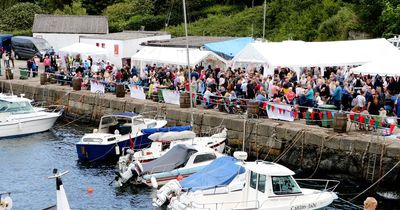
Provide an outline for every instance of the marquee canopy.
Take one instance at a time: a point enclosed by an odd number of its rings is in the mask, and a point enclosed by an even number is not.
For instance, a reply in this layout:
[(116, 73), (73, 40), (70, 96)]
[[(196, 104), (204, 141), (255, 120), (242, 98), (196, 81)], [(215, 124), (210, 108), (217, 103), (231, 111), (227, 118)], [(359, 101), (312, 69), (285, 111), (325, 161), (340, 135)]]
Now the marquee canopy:
[(221, 56), (230, 60), (231, 59), (235, 56), (248, 44), (254, 42), (254, 39), (250, 37), (244, 37), (242, 38), (237, 38), (235, 39), (218, 42), (214, 42), (205, 44), (204, 45), (205, 48), (214, 52), (220, 55), (223, 55)]
[(86, 59), (87, 56), (92, 56), (94, 60), (101, 59), (106, 59), (108, 54), (106, 50), (102, 48), (96, 46), (83, 43), (75, 43), (73, 44), (59, 49), (59, 54), (62, 55), (71, 55), (76, 56), (74, 55), (80, 54), (82, 59)]
[[(178, 65), (187, 66), (187, 52), (186, 48), (162, 47), (154, 47), (146, 46), (131, 57), (132, 62), (139, 61), (137, 62), (142, 62), (150, 64), (156, 63), (161, 64), (171, 64)], [(226, 61), (224, 59), (213, 52), (190, 48), (189, 51), (189, 57), (190, 65), (193, 66), (202, 62), (203, 61), (210, 63), (216, 62), (217, 63), (226, 64)]]
[(400, 50), (399, 52), (394, 54), (394, 55), (376, 60), (365, 64), (361, 66), (351, 69), (350, 71), (357, 74), (361, 74), (365, 75), (367, 74), (374, 75), (378, 74), (382, 76), (388, 75), (389, 76), (393, 76), (400, 75)]
[(311, 42), (295, 41), (273, 42), (257, 42), (248, 44), (233, 60), (234, 66), (241, 63), (254, 64), (261, 64), (270, 69), (281, 66), (284, 67), (295, 67), (330, 66), (361, 65), (383, 57), (387, 57), (397, 52), (399, 50), (385, 39), (370, 39), (368, 40), (334, 41), (326, 42)]

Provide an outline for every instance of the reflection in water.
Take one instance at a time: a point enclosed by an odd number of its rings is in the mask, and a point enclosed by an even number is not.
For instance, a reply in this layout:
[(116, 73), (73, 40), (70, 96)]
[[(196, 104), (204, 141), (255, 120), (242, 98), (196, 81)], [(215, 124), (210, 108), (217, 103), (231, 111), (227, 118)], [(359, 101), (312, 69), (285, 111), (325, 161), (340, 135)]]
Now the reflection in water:
[[(0, 177), (0, 191), (10, 191), (14, 202), (14, 209), (41, 209), (56, 204), (56, 196), (54, 180), (46, 179), (52, 172), (53, 168), (57, 168), (62, 171), (68, 170), (70, 173), (63, 177), (64, 185), (72, 209), (152, 209), (151, 202), (151, 195), (156, 191), (150, 188), (145, 188), (129, 187), (118, 189), (108, 184), (114, 179), (115, 173), (115, 164), (83, 164), (77, 161), (77, 156), (75, 148), (75, 144), (84, 133), (92, 131), (94, 127), (81, 124), (73, 124), (63, 127), (61, 122), (56, 125), (60, 127), (50, 131), (18, 138), (0, 139), (0, 166), (2, 170)], [(334, 205), (336, 207), (330, 209), (352, 209), (344, 202), (337, 201)], [(391, 210), (400, 205), (396, 203), (390, 203)], [(349, 190), (342, 187), (338, 190), (346, 194)], [(354, 192), (361, 191), (366, 188), (360, 187), (355, 187)], [(89, 185), (93, 190), (92, 194), (87, 192)], [(385, 209), (380, 201), (380, 209)], [(367, 193), (363, 198), (372, 195)], [(361, 205), (362, 200), (356, 202)]]

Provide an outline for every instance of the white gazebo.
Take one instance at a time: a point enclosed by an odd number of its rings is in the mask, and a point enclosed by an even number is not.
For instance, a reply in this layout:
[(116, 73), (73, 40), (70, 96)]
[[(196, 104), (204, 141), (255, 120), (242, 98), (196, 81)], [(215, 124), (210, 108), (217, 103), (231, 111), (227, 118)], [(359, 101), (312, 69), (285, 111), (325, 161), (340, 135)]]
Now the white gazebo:
[(355, 68), (351, 69), (350, 71), (356, 74), (361, 74), (365, 75), (369, 74), (372, 75), (376, 75), (378, 74), (382, 76), (395, 76), (400, 75), (400, 50), (399, 52), (391, 56), (386, 57), (378, 59)]
[(79, 54), (83, 60), (90, 56), (95, 60), (107, 60), (107, 52), (105, 49), (92, 45), (81, 43), (77, 43), (61, 48), (58, 52), (59, 55), (62, 56), (70, 55), (75, 56)]
[(276, 67), (288, 67), (299, 70), (302, 67), (313, 67), (317, 66), (323, 68), (327, 66), (338, 66), (361, 65), (383, 57), (388, 57), (398, 52), (398, 49), (395, 47), (385, 39), (370, 39), (368, 40), (334, 41), (326, 42), (311, 42), (295, 41), (273, 42), (258, 42), (248, 44), (233, 60), (233, 66), (235, 67), (241, 64), (256, 64), (263, 65), (266, 70), (264, 74), (271, 74)]

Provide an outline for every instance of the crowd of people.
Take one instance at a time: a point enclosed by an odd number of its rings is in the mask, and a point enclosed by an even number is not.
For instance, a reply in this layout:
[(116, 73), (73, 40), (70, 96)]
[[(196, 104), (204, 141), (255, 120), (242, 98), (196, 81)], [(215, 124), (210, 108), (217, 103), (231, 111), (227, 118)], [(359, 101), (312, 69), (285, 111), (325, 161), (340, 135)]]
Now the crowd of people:
[[(189, 69), (185, 67), (169, 65), (147, 65), (142, 69), (127, 64), (120, 68), (116, 68), (114, 64), (101, 60), (95, 61), (89, 56), (83, 60), (80, 55), (66, 55), (62, 57), (55, 55), (46, 55), (43, 61), (46, 72), (82, 77), (86, 84), (89, 85), (89, 80), (95, 80), (100, 81), (111, 86), (116, 83), (123, 82), (143, 86), (154, 93), (161, 88), (182, 91), (189, 91), (189, 86), (196, 95), (203, 103), (205, 108), (215, 108), (217, 99), (222, 97), (225, 103), (237, 102), (243, 99), (256, 101), (260, 103), (267, 101), (289, 104), (299, 107), (320, 107), (328, 104), (333, 105), (335, 109), (382, 116), (397, 114), (400, 118), (400, 103), (399, 99), (400, 85), (400, 77), (377, 75), (365, 75), (353, 74), (350, 70), (339, 67), (321, 69), (317, 67), (313, 68), (303, 68), (300, 73), (287, 68), (276, 68), (273, 75), (264, 76), (264, 68), (223, 68), (197, 65), (191, 69), (191, 84), (189, 85)], [(38, 67), (39, 58), (33, 58), (28, 61), (28, 69), (34, 69)]]

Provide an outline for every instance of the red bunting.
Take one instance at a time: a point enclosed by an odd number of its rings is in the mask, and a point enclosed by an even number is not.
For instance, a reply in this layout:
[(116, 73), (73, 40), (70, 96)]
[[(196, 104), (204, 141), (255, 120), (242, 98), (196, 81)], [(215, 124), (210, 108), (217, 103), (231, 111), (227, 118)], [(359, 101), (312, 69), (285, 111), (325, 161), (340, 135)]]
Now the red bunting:
[(272, 113), (273, 112), (274, 112), (275, 107), (273, 106), (271, 106)]
[(359, 117), (359, 121), (362, 125), (364, 122), (364, 117), (365, 116), (361, 115)]
[(279, 114), (283, 113), (282, 112), (282, 108), (278, 108)]
[(319, 119), (322, 120), (323, 118), (323, 114), (324, 113), (320, 112), (317, 114), (319, 115)]
[(370, 126), (373, 127), (374, 125), (374, 120), (371, 118), (369, 121)]
[(303, 114), (303, 117), (305, 120), (306, 116), (306, 112), (301, 113)]
[(311, 112), (311, 116), (310, 114), (311, 120), (314, 120), (314, 112)]
[(390, 134), (392, 134), (395, 127), (395, 124), (393, 123), (391, 124), (390, 125)]
[(380, 124), (383, 128), (385, 125), (385, 124), (382, 120), (382, 122), (380, 122)]
[(297, 118), (298, 113), (299, 112), (295, 111), (293, 113), (294, 118)]
[(213, 99), (210, 99), (210, 103), (212, 104), (213, 103)]
[(327, 112), (327, 116), (329, 120), (330, 119), (332, 115), (332, 113), (331, 112)]
[(203, 101), (206, 102), (206, 98), (204, 96)]
[(264, 102), (262, 108), (263, 109), (265, 110), (267, 106), (267, 102)]

